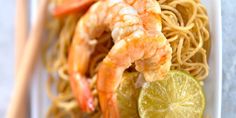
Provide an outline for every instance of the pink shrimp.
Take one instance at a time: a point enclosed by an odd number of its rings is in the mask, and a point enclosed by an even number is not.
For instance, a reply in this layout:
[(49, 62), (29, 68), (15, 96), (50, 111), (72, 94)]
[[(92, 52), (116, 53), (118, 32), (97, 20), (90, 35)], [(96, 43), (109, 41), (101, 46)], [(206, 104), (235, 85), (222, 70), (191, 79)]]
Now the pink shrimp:
[[(161, 78), (169, 71), (171, 63), (171, 54), (172, 50), (168, 42), (161, 32), (160, 34), (161, 29), (160, 16), (160, 12), (158, 3), (156, 2), (157, 7), (143, 8), (139, 8), (142, 10), (137, 10), (138, 7), (132, 7), (122, 1), (117, 0), (112, 2), (111, 1), (99, 2), (92, 6), (91, 10), (89, 15), (106, 22), (108, 27), (112, 32), (112, 37), (115, 43), (111, 50), (100, 65), (97, 77), (98, 77), (97, 86), (99, 97), (100, 104), (102, 109), (104, 118), (119, 118), (119, 113), (116, 101), (115, 91), (119, 84), (124, 70), (128, 68), (134, 61), (136, 65), (136, 70), (144, 74), (145, 79), (148, 81), (154, 81)], [(106, 14), (107, 17), (100, 17), (100, 14)], [(143, 5), (148, 7), (148, 3)], [(98, 15), (96, 11), (101, 12)], [(156, 8), (159, 11), (155, 11)], [(135, 2), (132, 3), (135, 5)], [(103, 9), (105, 12), (103, 13)], [(137, 14), (136, 9), (138, 12)]]
[(100, 106), (101, 106), (104, 118), (118, 118), (119, 114), (116, 101), (115, 90), (119, 85), (123, 72), (134, 62), (136, 66), (136, 70), (144, 74), (145, 79), (148, 81), (154, 81), (161, 78), (169, 71), (171, 63), (171, 53), (172, 51), (168, 42), (161, 32), (161, 23), (160, 12), (161, 12), (159, 4), (154, 0), (104, 0), (93, 4), (89, 10), (80, 20), (77, 27), (70, 52), (69, 61), (69, 73), (71, 76), (71, 83), (73, 91), (77, 98), (80, 104), (84, 104), (85, 108), (92, 108), (91, 105), (92, 98), (90, 90), (88, 88), (84, 75), (88, 66), (88, 61), (94, 47), (93, 43), (91, 43), (91, 39), (98, 37), (106, 30), (111, 30), (114, 43), (114, 45), (99, 67), (98, 73), (97, 88), (99, 95)]
[(90, 90), (88, 82), (86, 79), (85, 75), (88, 68), (89, 60), (90, 56), (93, 51), (95, 43), (95, 41), (91, 40), (90, 41), (83, 37), (82, 33), (80, 29), (80, 25), (78, 25), (76, 29), (76, 32), (74, 38), (73, 36), (73, 41), (70, 49), (68, 62), (69, 70), (68, 68), (70, 77), (69, 78), (71, 87), (74, 95), (77, 101), (80, 106), (81, 110), (85, 112), (90, 112), (94, 110), (93, 99), (92, 94)]

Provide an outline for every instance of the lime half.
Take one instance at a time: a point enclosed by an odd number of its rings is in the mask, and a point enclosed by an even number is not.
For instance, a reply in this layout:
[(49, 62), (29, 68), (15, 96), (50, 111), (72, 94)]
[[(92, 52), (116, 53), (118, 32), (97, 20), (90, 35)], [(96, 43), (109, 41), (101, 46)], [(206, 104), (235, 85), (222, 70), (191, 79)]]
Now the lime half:
[(119, 107), (120, 115), (121, 118), (139, 118), (138, 109), (138, 98), (140, 91), (141, 88), (138, 88), (135, 84), (137, 80), (138, 76), (138, 73), (124, 73), (122, 78), (121, 83), (116, 91), (117, 95), (118, 107)]
[(139, 114), (141, 118), (201, 118), (203, 114), (205, 106), (205, 98), (201, 87), (197, 80), (196, 80), (190, 75), (180, 71), (170, 71), (167, 75), (164, 80), (163, 80), (152, 82), (145, 83), (142, 89), (139, 97), (138, 104)]

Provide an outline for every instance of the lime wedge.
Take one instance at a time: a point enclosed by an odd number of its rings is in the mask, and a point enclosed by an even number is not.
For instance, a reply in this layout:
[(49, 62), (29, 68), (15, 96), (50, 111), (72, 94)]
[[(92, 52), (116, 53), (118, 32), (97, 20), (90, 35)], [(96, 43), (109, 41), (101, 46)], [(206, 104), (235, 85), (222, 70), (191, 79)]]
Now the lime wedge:
[(119, 107), (120, 115), (121, 118), (139, 118), (138, 109), (138, 98), (140, 91), (141, 88), (138, 88), (135, 84), (137, 80), (138, 76), (138, 73), (124, 73), (122, 78), (121, 83), (116, 91), (117, 95), (118, 107)]
[(205, 98), (201, 87), (198, 81), (195, 79), (190, 75), (180, 71), (170, 71), (167, 75), (164, 80), (163, 80), (152, 82), (145, 83), (142, 89), (139, 97), (138, 104), (139, 114), (141, 118), (201, 118), (203, 114), (205, 106)]

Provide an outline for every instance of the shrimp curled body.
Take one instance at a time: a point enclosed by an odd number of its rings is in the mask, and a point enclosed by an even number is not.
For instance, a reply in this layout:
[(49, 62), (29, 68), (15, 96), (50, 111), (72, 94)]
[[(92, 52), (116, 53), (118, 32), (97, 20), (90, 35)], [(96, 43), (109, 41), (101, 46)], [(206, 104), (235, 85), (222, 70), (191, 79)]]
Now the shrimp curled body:
[[(135, 68), (138, 72), (143, 73), (144, 77), (147, 81), (154, 81), (158, 79), (162, 79), (169, 70), (171, 63), (171, 56), (172, 50), (167, 40), (161, 32), (161, 28), (160, 7), (156, 0), (101, 0), (92, 5), (88, 11), (80, 20), (77, 25), (75, 37), (74, 37), (69, 58), (69, 65), (71, 76), (74, 72), (79, 74), (81, 79), (87, 68), (89, 57), (93, 51), (94, 45), (95, 44), (90, 42), (97, 37), (101, 36), (104, 31), (111, 31), (114, 45), (108, 54), (100, 64), (97, 75), (97, 88), (99, 96), (100, 105), (103, 113), (104, 118), (119, 118), (119, 113), (116, 101), (115, 89), (119, 86), (124, 71), (134, 63), (135, 63)], [(76, 83), (81, 85), (81, 80)]]

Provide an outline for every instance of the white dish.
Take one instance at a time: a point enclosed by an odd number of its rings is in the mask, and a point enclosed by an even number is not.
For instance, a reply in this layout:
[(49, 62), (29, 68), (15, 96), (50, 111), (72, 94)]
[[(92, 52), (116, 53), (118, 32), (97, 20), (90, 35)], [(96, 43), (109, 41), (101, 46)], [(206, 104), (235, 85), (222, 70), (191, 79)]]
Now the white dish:
[[(221, 16), (221, 4), (220, 0), (202, 0), (202, 3), (207, 7), (207, 11), (209, 16), (211, 39), (211, 46), (209, 60), (209, 66), (210, 66), (208, 79), (205, 80), (204, 87), (205, 92), (206, 96), (206, 108), (204, 117), (217, 118), (221, 118), (221, 107), (222, 75), (222, 37)], [(31, 101), (31, 117), (34, 118), (40, 118), (45, 117), (46, 114), (50, 103), (49, 99), (47, 98), (45, 85), (47, 77), (47, 75), (42, 66), (40, 59), (39, 59), (37, 68), (33, 78), (30, 97)], [(35, 13), (37, 4), (36, 1), (38, 0), (32, 0), (31, 5), (31, 23), (34, 21), (35, 17)]]

